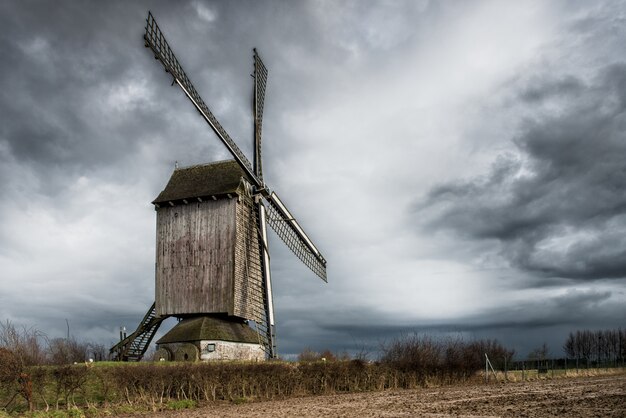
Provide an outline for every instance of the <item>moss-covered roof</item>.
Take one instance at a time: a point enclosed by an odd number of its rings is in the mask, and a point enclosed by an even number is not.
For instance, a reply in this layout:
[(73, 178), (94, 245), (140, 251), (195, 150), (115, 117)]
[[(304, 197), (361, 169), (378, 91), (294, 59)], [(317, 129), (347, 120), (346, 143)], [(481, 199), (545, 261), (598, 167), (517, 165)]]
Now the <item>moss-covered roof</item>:
[(152, 203), (155, 204), (171, 201), (201, 197), (207, 197), (217, 195), (224, 195), (230, 193), (236, 193), (238, 187), (240, 183), (241, 178), (246, 175), (235, 160), (227, 160), (206, 164), (180, 168), (175, 169), (170, 178), (165, 188)]
[(224, 318), (209, 316), (202, 316), (200, 317), (188, 318), (181, 321), (176, 326), (157, 341), (157, 344), (195, 341), (206, 340), (215, 340), (239, 342), (252, 343), (259, 343), (259, 338), (256, 332), (246, 324), (242, 322), (232, 321)]

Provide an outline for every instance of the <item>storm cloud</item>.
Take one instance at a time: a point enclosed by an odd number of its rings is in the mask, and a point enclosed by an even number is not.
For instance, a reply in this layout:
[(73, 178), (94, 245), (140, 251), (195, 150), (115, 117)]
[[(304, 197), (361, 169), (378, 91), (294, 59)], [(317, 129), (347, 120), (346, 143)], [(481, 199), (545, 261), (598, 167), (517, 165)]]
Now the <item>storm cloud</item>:
[(517, 268), (543, 276), (579, 280), (590, 280), (626, 277), (626, 165), (626, 63), (620, 62), (602, 68), (589, 83), (571, 76), (561, 79), (532, 80), (518, 89), (518, 98), (529, 106), (546, 108), (545, 113), (524, 120), (520, 125), (520, 134), (513, 139), (514, 149), (498, 157), (487, 174), (469, 180), (448, 182), (430, 190), (424, 202), (418, 203), (418, 210), (434, 213), (430, 224), (431, 228), (451, 230), (471, 240), (493, 240), (498, 243), (501, 255)]

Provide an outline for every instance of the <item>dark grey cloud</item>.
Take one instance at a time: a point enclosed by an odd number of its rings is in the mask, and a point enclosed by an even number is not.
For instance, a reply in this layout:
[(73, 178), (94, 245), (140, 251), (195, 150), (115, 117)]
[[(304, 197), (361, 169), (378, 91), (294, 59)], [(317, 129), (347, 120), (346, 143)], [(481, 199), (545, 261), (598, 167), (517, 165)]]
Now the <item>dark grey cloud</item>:
[(555, 97), (565, 97), (570, 100), (576, 100), (581, 93), (583, 93), (585, 86), (580, 80), (573, 76), (569, 75), (561, 79), (543, 79), (539, 78), (531, 82), (523, 88), (520, 94), (521, 99), (530, 104), (547, 100)]
[(33, 13), (32, 6), (24, 2), (21, 8), (8, 2), (3, 4), (1, 45), (8, 58), (1, 61), (2, 71), (7, 77), (3, 82), (1, 109), (4, 119), (2, 133), (16, 157), (55, 164), (79, 161), (88, 164), (109, 162), (134, 143), (120, 138), (107, 138), (107, 133), (93, 129), (94, 125), (104, 126), (101, 104), (110, 88), (121, 82), (128, 68), (129, 49), (120, 47), (118, 38), (107, 37), (109, 32), (123, 30), (117, 22), (102, 19), (98, 9), (91, 9), (68, 3), (63, 7), (47, 7), (47, 13)]
[(626, 277), (626, 196), (624, 192), (626, 184), (626, 63), (616, 63), (603, 68), (588, 84), (573, 76), (557, 79), (533, 79), (519, 89), (519, 99), (529, 106), (554, 106), (558, 109), (522, 121), (519, 135), (513, 141), (517, 151), (499, 156), (487, 175), (466, 180), (446, 183), (433, 188), (416, 206), (419, 213), (430, 213), (430, 228), (452, 230), (470, 239), (497, 241), (503, 256), (519, 269), (549, 277), (585, 280)]
[[(568, 332), (576, 329), (595, 328), (601, 322), (606, 329), (624, 327), (626, 315), (626, 308), (613, 298), (610, 290), (572, 290), (557, 294), (552, 293), (517, 301), (513, 306), (492, 308), (452, 320), (400, 321), (395, 317), (377, 309), (331, 307), (324, 312), (315, 312), (305, 315), (295, 309), (279, 312), (286, 317), (279, 326), (279, 330), (290, 336), (309, 335), (312, 349), (320, 351), (327, 348), (354, 353), (364, 350), (374, 357), (378, 355), (385, 343), (402, 336), (416, 333), (442, 337), (460, 337), (468, 340), (484, 338), (495, 338), (515, 349), (522, 355), (546, 341), (557, 356), (562, 354), (560, 349)], [(297, 354), (303, 346), (291, 338), (282, 352)]]

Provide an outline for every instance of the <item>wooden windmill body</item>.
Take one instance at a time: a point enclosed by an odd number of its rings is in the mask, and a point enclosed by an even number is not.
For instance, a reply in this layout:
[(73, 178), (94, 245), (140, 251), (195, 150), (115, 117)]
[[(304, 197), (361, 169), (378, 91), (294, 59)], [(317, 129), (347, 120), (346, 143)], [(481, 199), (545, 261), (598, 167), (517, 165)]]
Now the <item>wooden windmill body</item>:
[[(261, 247), (257, 218), (250, 183), (234, 160), (176, 169), (165, 188), (154, 201), (157, 214), (155, 309), (158, 316), (177, 316), (184, 320), (157, 342), (158, 356), (165, 359), (188, 358), (215, 359), (259, 360), (265, 357), (262, 342), (265, 331), (258, 329), (263, 325), (268, 295), (264, 287), (260, 261)], [(254, 331), (245, 321), (254, 321)]]
[(185, 168), (176, 169), (165, 188), (153, 203), (157, 206), (156, 278), (155, 294), (157, 315), (189, 315), (211, 313), (254, 319), (255, 305), (249, 302), (262, 298), (262, 273), (260, 267), (260, 246), (257, 223), (249, 183), (235, 161), (230, 160)]
[(266, 225), (270, 225), (291, 250), (314, 272), (326, 282), (326, 261), (285, 205), (263, 180), (261, 157), (261, 131), (267, 70), (254, 50), (254, 164), (251, 164), (211, 112), (190, 82), (166, 41), (153, 16), (149, 12), (144, 39), (146, 44), (190, 100), (235, 159), (175, 169), (165, 188), (153, 202), (157, 213), (157, 235), (155, 301), (135, 332), (111, 348), (112, 357), (121, 360), (137, 360), (141, 359), (162, 321), (171, 315), (180, 319), (179, 324), (157, 341), (158, 355), (165, 359), (187, 360), (202, 359), (249, 359), (274, 358), (277, 353)]

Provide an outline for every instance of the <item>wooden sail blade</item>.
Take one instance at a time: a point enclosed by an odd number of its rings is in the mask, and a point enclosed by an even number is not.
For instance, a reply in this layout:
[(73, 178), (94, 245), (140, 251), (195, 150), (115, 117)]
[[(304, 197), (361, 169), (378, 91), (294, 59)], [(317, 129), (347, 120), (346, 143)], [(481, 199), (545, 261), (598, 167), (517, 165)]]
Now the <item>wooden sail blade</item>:
[(262, 125), (264, 102), (268, 71), (257, 52), (254, 48), (254, 123), (255, 127), (254, 138), (254, 170), (257, 177), (263, 183), (262, 166), (261, 143)]
[(249, 161), (243, 153), (216, 118), (204, 102), (187, 76), (170, 47), (152, 14), (149, 12), (146, 24), (144, 38), (146, 46), (150, 48), (164, 67), (174, 78), (175, 83), (178, 84), (219, 138), (227, 147), (235, 159), (249, 176), (256, 186), (260, 187), (262, 184), (256, 176)]
[(277, 234), (300, 260), (324, 281), (327, 281), (326, 270), (326, 261), (317, 248), (283, 203), (273, 191), (270, 195), (265, 197), (268, 203), (267, 208), (267, 222)]
[(259, 180), (263, 183), (263, 162), (261, 156), (261, 132), (263, 129), (263, 106), (265, 102), (265, 88), (267, 84), (267, 69), (261, 60), (261, 58), (255, 48), (254, 53), (254, 172)]

